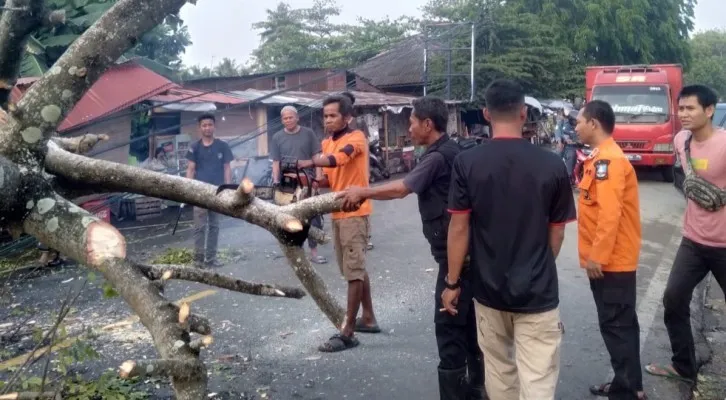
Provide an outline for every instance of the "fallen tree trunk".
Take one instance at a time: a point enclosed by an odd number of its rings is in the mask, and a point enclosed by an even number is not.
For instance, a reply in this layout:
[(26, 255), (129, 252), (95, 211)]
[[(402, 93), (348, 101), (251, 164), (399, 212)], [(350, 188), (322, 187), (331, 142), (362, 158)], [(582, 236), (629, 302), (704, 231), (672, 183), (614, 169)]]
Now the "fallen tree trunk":
[[(169, 376), (179, 400), (204, 399), (207, 394), (207, 370), (199, 358), (200, 350), (212, 344), (212, 324), (203, 317), (192, 313), (188, 304), (175, 305), (162, 296), (163, 283), (170, 279), (190, 280), (254, 295), (300, 298), (304, 295), (301, 289), (254, 283), (176, 266), (144, 266), (128, 260), (125, 238), (114, 227), (90, 214), (64, 197), (108, 191), (137, 193), (205, 208), (255, 224), (271, 232), (279, 242), (293, 270), (315, 302), (336, 327), (342, 324), (344, 312), (310, 264), (301, 247), (310, 233), (321, 241), (326, 239), (324, 232), (310, 228), (309, 219), (316, 215), (340, 210), (341, 205), (332, 194), (313, 198), (285, 207), (278, 207), (255, 198), (253, 185), (246, 180), (236, 188), (223, 190), (197, 181), (90, 158), (75, 153), (84, 153), (105, 137), (101, 135), (86, 135), (76, 138), (60, 138), (53, 136), (57, 126), (101, 74), (138, 40), (141, 35), (161, 22), (168, 14), (177, 12), (187, 0), (119, 0), (98, 21), (73, 43), (49, 71), (28, 90), (18, 104), (7, 104), (9, 113), (0, 115), (0, 225), (30, 235), (84, 265), (101, 273), (130, 307), (149, 332), (159, 355), (159, 359), (127, 362), (120, 367), (120, 376)], [(26, 22), (35, 24), (47, 21), (62, 23), (62, 16), (43, 8), (43, 0), (16, 0), (7, 2), (0, 21), (0, 55), (13, 55), (0, 58), (0, 104), (17, 77), (23, 46), (30, 31)], [(32, 395), (45, 397), (48, 393), (8, 393), (9, 387), (2, 398), (25, 398)]]

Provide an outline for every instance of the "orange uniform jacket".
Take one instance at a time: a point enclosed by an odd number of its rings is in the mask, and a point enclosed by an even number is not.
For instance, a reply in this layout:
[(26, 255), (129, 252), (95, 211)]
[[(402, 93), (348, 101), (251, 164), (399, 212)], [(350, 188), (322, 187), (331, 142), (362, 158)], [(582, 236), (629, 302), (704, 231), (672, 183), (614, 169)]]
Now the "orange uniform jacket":
[(637, 178), (633, 167), (623, 152), (613, 139), (609, 138), (595, 149), (584, 163), (584, 171), (583, 178), (579, 186), (580, 192), (578, 200), (578, 244), (580, 265), (584, 268), (589, 260), (602, 265), (603, 272), (621, 272), (636, 271), (638, 263), (641, 244), (641, 226), (639, 208), (639, 198)]
[[(331, 158), (332, 167), (323, 168), (323, 172), (327, 175), (331, 189), (336, 192), (342, 191), (352, 186), (369, 187), (369, 165), (368, 142), (363, 132), (359, 130), (350, 130), (334, 138), (330, 137), (323, 140), (322, 145), (322, 152)], [(349, 212), (332, 212), (332, 219), (336, 220), (346, 218), (367, 216), (372, 213), (372, 205), (370, 200), (365, 200), (357, 211)]]

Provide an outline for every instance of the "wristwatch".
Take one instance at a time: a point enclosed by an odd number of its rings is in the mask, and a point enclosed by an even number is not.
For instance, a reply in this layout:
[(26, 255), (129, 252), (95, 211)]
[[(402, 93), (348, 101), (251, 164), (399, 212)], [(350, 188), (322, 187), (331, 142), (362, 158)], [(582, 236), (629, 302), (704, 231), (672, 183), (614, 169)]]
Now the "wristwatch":
[(445, 276), (444, 278), (444, 282), (447, 289), (451, 290), (455, 290), (460, 288), (460, 282), (461, 282), (460, 278), (453, 284), (449, 283), (447, 278), (449, 277)]

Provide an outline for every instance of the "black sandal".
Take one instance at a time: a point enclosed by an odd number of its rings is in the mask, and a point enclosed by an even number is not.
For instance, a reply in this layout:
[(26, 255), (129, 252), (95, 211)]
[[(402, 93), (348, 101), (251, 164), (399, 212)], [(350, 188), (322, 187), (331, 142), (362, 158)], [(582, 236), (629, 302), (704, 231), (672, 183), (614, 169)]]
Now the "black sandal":
[(329, 352), (331, 353), (338, 352), (356, 347), (360, 344), (357, 338), (353, 336), (349, 337), (338, 333), (332, 336), (331, 336), (329, 340), (320, 346), (319, 346), (318, 350), (322, 352)]
[[(594, 385), (589, 388), (591, 394), (601, 397), (609, 397), (609, 390), (612, 383), (606, 383), (599, 385)], [(642, 392), (642, 396), (638, 396), (638, 400), (649, 400), (646, 394)]]

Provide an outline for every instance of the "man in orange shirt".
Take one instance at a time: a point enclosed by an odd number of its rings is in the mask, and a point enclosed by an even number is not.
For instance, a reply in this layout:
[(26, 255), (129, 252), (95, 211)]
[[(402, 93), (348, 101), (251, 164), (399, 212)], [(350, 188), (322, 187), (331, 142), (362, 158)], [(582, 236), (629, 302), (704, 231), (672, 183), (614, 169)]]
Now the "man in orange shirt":
[[(353, 332), (380, 333), (373, 310), (369, 276), (365, 269), (369, 230), (369, 216), (373, 210), (370, 201), (366, 199), (356, 211), (332, 213), (333, 225), (334, 245), (339, 266), (342, 274), (348, 282), (348, 296), (346, 316), (339, 333), (333, 336), (318, 349), (322, 352), (335, 352), (356, 347), (359, 343)], [(353, 114), (352, 102), (345, 96), (332, 96), (325, 99), (323, 103), (324, 126), (330, 136), (322, 142), (322, 152), (311, 159), (297, 162), (300, 168), (322, 167), (328, 179), (329, 185), (334, 192), (342, 191), (352, 186), (367, 187), (369, 183), (368, 158), (368, 142), (363, 132), (349, 128), (348, 122)], [(360, 305), (362, 308), (362, 316), (360, 320), (356, 320)]]
[(645, 399), (640, 366), (640, 332), (636, 309), (636, 273), (641, 245), (641, 227), (639, 209), (638, 183), (634, 168), (611, 136), (614, 128), (615, 116), (612, 107), (606, 102), (594, 100), (581, 109), (577, 119), (576, 131), (582, 142), (594, 149), (584, 164), (584, 174), (579, 186), (580, 192), (578, 202), (578, 244), (580, 265), (586, 270), (596, 306), (601, 333), (611, 358), (614, 377), (611, 382), (590, 387), (591, 393), (614, 400), (628, 400)]

